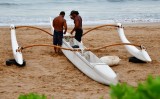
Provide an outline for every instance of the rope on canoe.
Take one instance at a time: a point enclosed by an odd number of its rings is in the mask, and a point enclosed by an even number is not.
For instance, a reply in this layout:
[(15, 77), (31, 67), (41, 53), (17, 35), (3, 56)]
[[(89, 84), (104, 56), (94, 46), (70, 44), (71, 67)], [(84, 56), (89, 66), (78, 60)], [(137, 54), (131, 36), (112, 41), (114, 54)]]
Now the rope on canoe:
[(99, 28), (100, 28), (108, 26), (115, 27), (120, 27), (118, 25), (106, 24), (107, 25), (103, 25), (95, 27), (89, 30), (84, 33), (83, 32), (83, 36), (90, 32)]
[[(41, 46), (45, 46), (49, 47), (58, 48), (63, 50), (76, 51), (80, 51), (83, 49), (77, 48), (65, 48), (60, 46), (45, 44), (33, 44), (35, 45), (31, 45), (23, 47), (19, 47), (17, 50), (17, 52), (22, 52), (22, 50), (34, 47)], [(145, 49), (144, 48), (142, 45), (127, 43), (118, 43), (114, 44), (108, 45), (102, 47), (92, 48), (86, 48), (82, 50), (89, 51), (95, 51), (110, 47), (117, 46), (118, 46), (122, 45), (120, 46), (125, 45), (130, 45), (140, 47), (141, 49)]]
[(50, 35), (51, 36), (52, 36), (54, 35), (50, 33), (43, 29), (37, 27), (31, 26), (16, 26), (15, 29), (23, 28), (27, 28), (25, 27), (30, 28), (31, 28), (39, 30), (44, 32)]

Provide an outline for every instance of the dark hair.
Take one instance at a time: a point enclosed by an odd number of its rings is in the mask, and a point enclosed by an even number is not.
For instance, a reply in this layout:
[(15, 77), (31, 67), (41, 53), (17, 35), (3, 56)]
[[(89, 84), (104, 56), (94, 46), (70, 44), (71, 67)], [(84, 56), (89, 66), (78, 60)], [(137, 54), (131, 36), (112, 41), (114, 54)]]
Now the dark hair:
[(70, 14), (71, 15), (75, 14), (78, 15), (79, 15), (79, 12), (74, 10), (72, 10)]
[(65, 15), (65, 13), (66, 12), (62, 11), (61, 10), (60, 15)]
[(70, 15), (73, 15), (75, 11), (76, 10), (72, 10), (70, 13)]
[(76, 13), (74, 14), (79, 15), (79, 12), (77, 11), (74, 12)]

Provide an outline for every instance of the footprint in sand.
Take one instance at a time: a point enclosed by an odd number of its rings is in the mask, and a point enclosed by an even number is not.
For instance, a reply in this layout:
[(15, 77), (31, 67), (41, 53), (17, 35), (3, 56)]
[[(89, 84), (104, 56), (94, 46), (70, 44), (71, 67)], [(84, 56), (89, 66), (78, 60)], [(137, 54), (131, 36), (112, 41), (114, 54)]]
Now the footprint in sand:
[(131, 70), (127, 71), (127, 73), (134, 73), (136, 71), (134, 70)]

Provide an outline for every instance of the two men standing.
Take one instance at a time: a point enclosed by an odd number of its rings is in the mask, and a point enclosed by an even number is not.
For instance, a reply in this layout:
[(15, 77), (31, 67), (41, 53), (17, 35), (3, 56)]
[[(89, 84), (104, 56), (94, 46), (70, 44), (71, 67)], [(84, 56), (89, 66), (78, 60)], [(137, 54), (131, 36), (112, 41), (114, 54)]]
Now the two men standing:
[[(59, 15), (59, 17), (58, 15), (55, 19), (54, 17), (53, 23), (54, 31), (53, 44), (58, 46), (62, 46), (63, 33), (64, 35), (67, 31), (67, 26), (65, 18), (64, 20), (65, 12), (63, 11), (61, 11)], [(74, 27), (71, 32), (72, 35), (74, 31), (76, 32), (75, 35), (75, 39), (80, 42), (81, 42), (81, 38), (83, 33), (82, 26), (82, 20), (81, 16), (80, 16), (78, 11), (73, 11), (75, 10), (71, 11), (70, 16), (70, 18), (74, 20)], [(56, 53), (61, 51), (59, 50), (61, 49), (54, 48), (54, 49)], [(63, 31), (64, 29), (64, 33)]]

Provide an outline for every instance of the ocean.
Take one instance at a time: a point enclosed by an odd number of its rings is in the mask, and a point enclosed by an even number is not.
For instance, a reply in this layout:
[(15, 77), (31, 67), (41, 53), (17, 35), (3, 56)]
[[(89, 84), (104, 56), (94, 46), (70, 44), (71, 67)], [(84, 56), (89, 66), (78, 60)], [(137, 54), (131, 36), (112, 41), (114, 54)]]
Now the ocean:
[(67, 24), (69, 25), (73, 25), (73, 21), (70, 19), (69, 15), (71, 10), (78, 10), (83, 19), (83, 24), (86, 25), (95, 25), (102, 24), (119, 22), (124, 23), (145, 23), (156, 22), (160, 22), (160, 0), (0, 0), (0, 26), (9, 26), (10, 24), (21, 25), (49, 25), (49, 17), (55, 18), (54, 17), (58, 16), (60, 11), (65, 11), (66, 13), (65, 19), (67, 20)]

